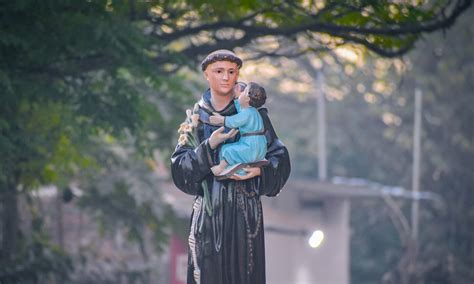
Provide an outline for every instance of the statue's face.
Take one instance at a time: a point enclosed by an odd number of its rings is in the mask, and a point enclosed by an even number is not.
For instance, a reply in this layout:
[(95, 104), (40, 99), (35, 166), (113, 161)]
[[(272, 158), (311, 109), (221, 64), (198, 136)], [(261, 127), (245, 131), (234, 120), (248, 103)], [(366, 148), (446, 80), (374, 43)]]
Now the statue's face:
[(237, 64), (227, 61), (219, 61), (209, 65), (204, 72), (204, 74), (209, 84), (210, 89), (212, 90), (213, 94), (221, 96), (233, 95), (233, 89), (236, 83), (239, 74), (239, 70)]

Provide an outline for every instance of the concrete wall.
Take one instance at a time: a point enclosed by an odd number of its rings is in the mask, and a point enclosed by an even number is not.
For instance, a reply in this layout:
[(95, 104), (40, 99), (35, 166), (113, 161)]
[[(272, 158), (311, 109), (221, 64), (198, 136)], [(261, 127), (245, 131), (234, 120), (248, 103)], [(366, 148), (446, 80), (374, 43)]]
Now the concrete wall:
[[(265, 200), (264, 207), (266, 233), (266, 252), (267, 284), (349, 284), (350, 280), (349, 271), (349, 216), (350, 204), (348, 200), (339, 198), (320, 198), (311, 205), (302, 206), (298, 193), (289, 189), (275, 199)], [(325, 238), (319, 248), (310, 248), (308, 241), (311, 234), (314, 230), (323, 230)], [(299, 232), (308, 231), (305, 235)]]

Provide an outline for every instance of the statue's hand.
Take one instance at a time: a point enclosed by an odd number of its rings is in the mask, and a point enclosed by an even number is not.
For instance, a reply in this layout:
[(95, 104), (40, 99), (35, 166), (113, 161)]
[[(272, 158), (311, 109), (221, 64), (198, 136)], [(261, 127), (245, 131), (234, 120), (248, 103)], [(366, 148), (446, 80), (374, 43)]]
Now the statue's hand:
[(244, 175), (239, 175), (235, 174), (230, 177), (231, 179), (236, 180), (246, 180), (261, 175), (261, 168), (259, 167), (250, 167), (246, 168), (243, 168), (243, 170), (247, 173)]
[(228, 133), (224, 133), (224, 127), (220, 127), (212, 133), (208, 140), (210, 145), (211, 149), (216, 149), (218, 145), (219, 145), (229, 138), (233, 138), (238, 133), (238, 129), (231, 129)]
[(209, 119), (210, 123), (214, 125), (218, 125), (220, 126), (224, 125), (224, 116), (223, 116), (218, 113), (214, 112), (212, 116), (209, 117)]

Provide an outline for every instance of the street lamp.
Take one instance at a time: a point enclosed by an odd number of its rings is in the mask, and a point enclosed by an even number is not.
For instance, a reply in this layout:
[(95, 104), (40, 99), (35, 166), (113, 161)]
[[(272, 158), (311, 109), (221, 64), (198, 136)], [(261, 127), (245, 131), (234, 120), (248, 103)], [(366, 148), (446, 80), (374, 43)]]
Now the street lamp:
[(324, 235), (323, 231), (319, 230), (315, 230), (312, 234), (308, 241), (309, 245), (313, 248), (318, 248), (321, 244), (324, 239)]

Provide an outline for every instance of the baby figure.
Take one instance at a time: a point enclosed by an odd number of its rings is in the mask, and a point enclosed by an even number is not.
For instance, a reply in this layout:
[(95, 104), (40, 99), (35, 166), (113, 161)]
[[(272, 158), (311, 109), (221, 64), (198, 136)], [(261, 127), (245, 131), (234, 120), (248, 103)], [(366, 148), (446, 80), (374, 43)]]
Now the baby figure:
[(240, 133), (240, 138), (237, 142), (225, 144), (221, 147), (219, 154), (220, 163), (210, 169), (218, 179), (230, 178), (233, 174), (246, 174), (241, 169), (247, 166), (256, 167), (269, 163), (265, 158), (267, 150), (267, 143), (265, 135), (263, 120), (257, 109), (265, 103), (266, 99), (266, 94), (265, 89), (256, 83), (250, 82), (241, 93), (237, 91), (238, 97), (234, 102), (238, 113), (231, 116), (222, 116), (216, 112), (210, 118), (210, 123), (216, 125), (223, 125), (229, 128), (237, 128)]

